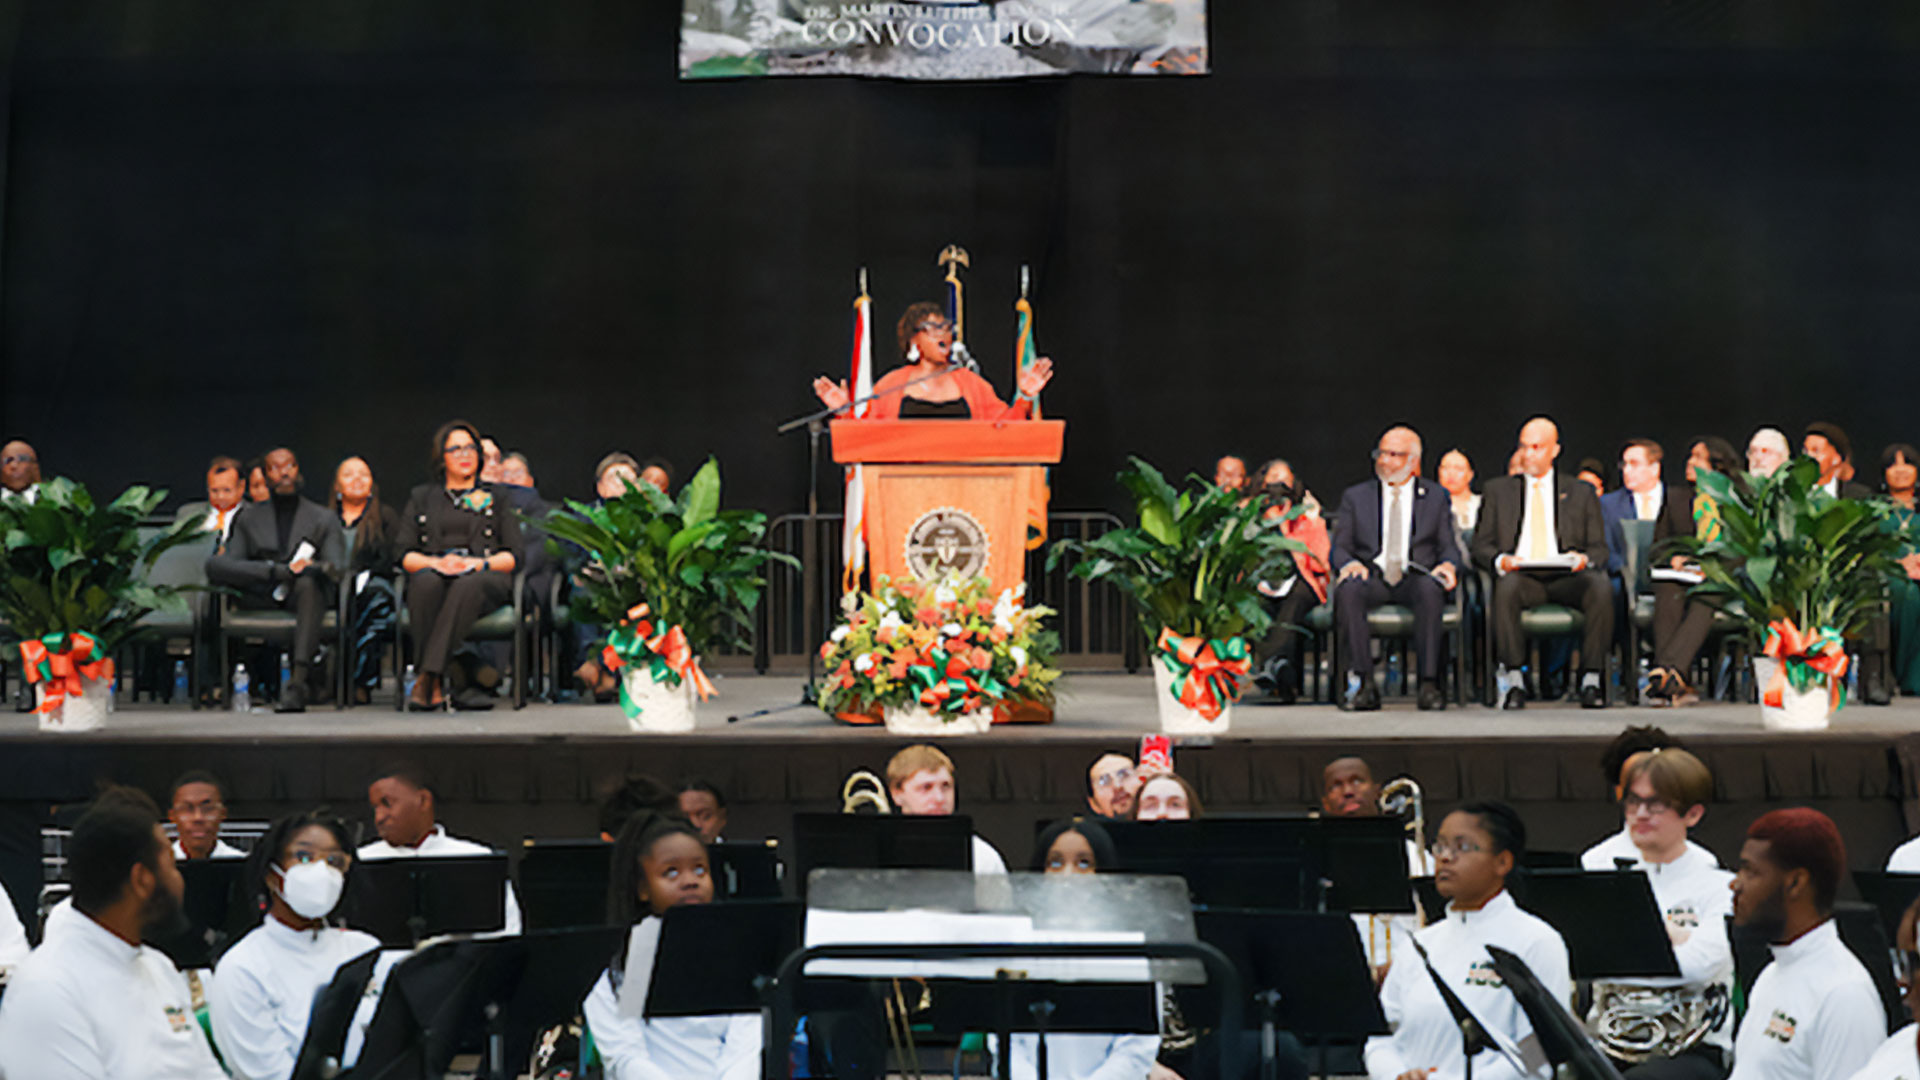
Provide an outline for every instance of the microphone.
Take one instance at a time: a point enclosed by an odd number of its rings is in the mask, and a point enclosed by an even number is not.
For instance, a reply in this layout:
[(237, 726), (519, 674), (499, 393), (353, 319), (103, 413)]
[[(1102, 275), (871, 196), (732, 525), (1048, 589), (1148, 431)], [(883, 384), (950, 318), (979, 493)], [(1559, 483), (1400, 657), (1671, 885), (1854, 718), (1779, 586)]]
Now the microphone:
[(979, 366), (963, 342), (955, 340), (950, 353), (949, 365), (961, 367), (976, 373), (980, 372)]

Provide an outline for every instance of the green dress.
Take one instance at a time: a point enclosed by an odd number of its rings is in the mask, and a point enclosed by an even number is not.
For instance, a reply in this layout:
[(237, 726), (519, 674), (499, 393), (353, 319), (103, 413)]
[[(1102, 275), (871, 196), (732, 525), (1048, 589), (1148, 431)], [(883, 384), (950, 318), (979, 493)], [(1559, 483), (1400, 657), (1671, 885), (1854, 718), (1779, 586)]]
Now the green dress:
[[(1889, 579), (1892, 636), (1891, 655), (1893, 677), (1900, 690), (1908, 694), (1920, 694), (1920, 583), (1900, 573)], [(1910, 530), (1916, 518), (1916, 511), (1896, 504), (1886, 526), (1891, 530)], [(1910, 543), (1901, 548), (1901, 555), (1911, 554), (1916, 548)]]

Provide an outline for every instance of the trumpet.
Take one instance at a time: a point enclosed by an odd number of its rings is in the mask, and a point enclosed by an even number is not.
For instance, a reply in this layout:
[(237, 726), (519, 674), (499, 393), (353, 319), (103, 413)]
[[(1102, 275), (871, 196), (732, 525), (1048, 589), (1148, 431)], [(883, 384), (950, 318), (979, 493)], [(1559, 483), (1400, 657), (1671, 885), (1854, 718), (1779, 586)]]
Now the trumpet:
[(1423, 792), (1418, 783), (1410, 777), (1403, 776), (1390, 781), (1380, 790), (1379, 805), (1382, 812), (1395, 817), (1407, 817), (1410, 808), (1411, 814), (1406, 826), (1414, 841), (1418, 854), (1418, 873), (1423, 876), (1431, 873), (1426, 839)]
[(889, 814), (893, 810), (886, 793), (886, 786), (876, 774), (864, 769), (851, 773), (842, 787), (842, 810), (843, 814), (872, 813)]

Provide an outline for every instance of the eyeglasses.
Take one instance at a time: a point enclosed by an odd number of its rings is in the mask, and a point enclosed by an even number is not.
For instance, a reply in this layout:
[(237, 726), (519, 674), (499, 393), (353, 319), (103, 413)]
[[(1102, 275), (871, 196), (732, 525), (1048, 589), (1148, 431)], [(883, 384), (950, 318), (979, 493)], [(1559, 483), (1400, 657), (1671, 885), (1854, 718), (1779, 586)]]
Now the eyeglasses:
[(172, 813), (177, 816), (186, 818), (199, 817), (214, 817), (225, 812), (226, 808), (223, 802), (217, 801), (204, 801), (195, 803), (175, 803), (171, 808)]
[(944, 319), (928, 319), (916, 325), (915, 332), (952, 331), (954, 324), (950, 321)]
[(457, 445), (450, 445), (444, 448), (443, 454), (449, 455), (467, 453), (475, 454), (479, 453), (479, 448), (472, 444), (461, 444)]
[(17, 454), (3, 457), (0, 457), (0, 464), (10, 465), (15, 464), (32, 464), (37, 463), (37, 457), (29, 454)]
[(1673, 803), (1658, 797), (1644, 798), (1628, 793), (1620, 799), (1626, 814), (1631, 814), (1638, 810), (1644, 810), (1651, 816), (1657, 816), (1676, 809)]
[(1438, 840), (1430, 845), (1429, 852), (1435, 860), (1450, 857), (1461, 857), (1486, 850), (1475, 842), (1468, 840), (1453, 842)]
[(1135, 774), (1135, 770), (1131, 768), (1122, 768), (1098, 775), (1094, 779), (1094, 786), (1098, 789), (1104, 789), (1124, 785), (1131, 782)]
[(1402, 451), (1377, 448), (1370, 453), (1371, 460), (1378, 460), (1385, 458), (1404, 460), (1412, 457), (1413, 453), (1409, 451)]
[(350, 861), (349, 856), (344, 851), (336, 850), (324, 854), (308, 849), (296, 849), (289, 854), (296, 865), (305, 865), (321, 862), (343, 872), (348, 868)]

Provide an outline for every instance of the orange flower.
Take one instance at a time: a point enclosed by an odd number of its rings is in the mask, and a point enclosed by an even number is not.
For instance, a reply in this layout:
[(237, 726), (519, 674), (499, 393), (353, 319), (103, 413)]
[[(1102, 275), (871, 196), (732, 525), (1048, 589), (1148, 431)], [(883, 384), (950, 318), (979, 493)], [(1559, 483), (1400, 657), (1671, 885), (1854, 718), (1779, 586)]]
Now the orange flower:
[(917, 595), (918, 591), (918, 586), (913, 580), (901, 580), (896, 587), (898, 592), (903, 596), (911, 598)]
[(975, 647), (969, 654), (969, 662), (974, 669), (985, 670), (990, 668), (992, 661), (991, 655), (983, 648)]
[(830, 657), (834, 647), (834, 643), (830, 641), (822, 643), (820, 650), (820, 655), (822, 659), (826, 659)]
[(985, 617), (991, 616), (993, 609), (993, 604), (986, 600), (979, 600), (974, 605), (974, 611), (978, 616)]
[(903, 648), (896, 651), (888, 666), (888, 675), (895, 680), (903, 680), (909, 675), (909, 668), (913, 665), (917, 658), (914, 653), (907, 649)]
[(990, 634), (990, 639), (996, 643), (1001, 643), (1007, 640), (1009, 635), (1005, 630), (999, 627), (995, 627)]
[(888, 626), (884, 626), (877, 629), (875, 633), (875, 640), (880, 644), (889, 644), (893, 641), (895, 633), (895, 628)]
[(850, 688), (855, 684), (850, 661), (844, 660), (835, 673), (835, 677), (843, 688)]
[(924, 625), (931, 626), (939, 625), (943, 620), (940, 612), (937, 607), (929, 606), (918, 609), (916, 616), (917, 620)]
[(869, 621), (868, 617), (864, 611), (857, 611), (852, 614), (850, 621), (851, 625), (855, 627), (862, 627)]

